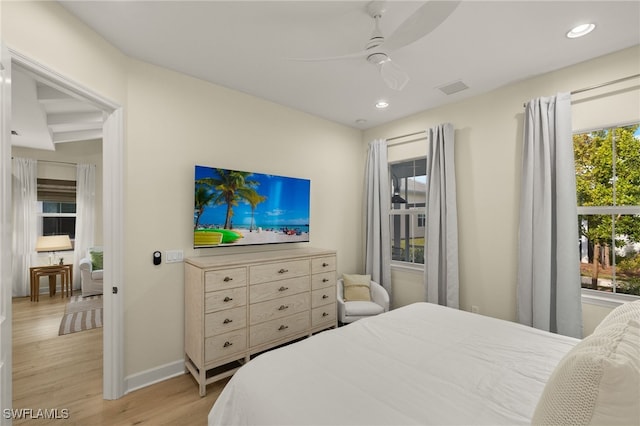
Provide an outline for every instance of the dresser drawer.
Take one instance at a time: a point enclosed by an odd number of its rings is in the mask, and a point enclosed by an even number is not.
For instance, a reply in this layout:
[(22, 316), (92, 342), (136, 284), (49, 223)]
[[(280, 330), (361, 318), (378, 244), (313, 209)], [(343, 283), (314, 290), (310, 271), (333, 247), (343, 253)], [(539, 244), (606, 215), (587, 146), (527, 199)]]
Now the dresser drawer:
[(209, 313), (205, 315), (205, 337), (210, 337), (216, 335), (243, 328), (246, 326), (246, 319), (247, 317), (246, 306)]
[(336, 287), (337, 283), (336, 275), (335, 271), (331, 271), (322, 273), (311, 275), (312, 289), (314, 290), (327, 287)]
[(220, 290), (244, 286), (246, 285), (246, 268), (236, 268), (232, 269), (229, 269), (210, 271), (205, 272), (205, 292), (215, 291)]
[(312, 266), (311, 270), (313, 274), (321, 273), (328, 271), (336, 271), (336, 256), (328, 256), (326, 257), (315, 258), (311, 260)]
[(250, 295), (249, 299), (250, 303), (255, 303), (283, 297), (299, 293), (310, 291), (310, 280), (309, 276), (302, 276), (304, 277), (299, 277), (265, 283), (251, 286), (249, 291)]
[(247, 291), (246, 287), (240, 287), (213, 292), (205, 293), (205, 313), (213, 312), (237, 307), (246, 305), (247, 295)]
[(310, 269), (309, 260), (295, 260), (293, 261), (287, 261), (251, 266), (249, 270), (251, 285), (278, 280), (309, 275)]
[(336, 287), (327, 287), (323, 289), (314, 290), (312, 293), (312, 303), (311, 305), (313, 308), (331, 303), (336, 303)]
[(310, 301), (310, 294), (307, 292), (277, 299), (250, 305), (250, 323), (251, 325), (283, 317), (304, 311), (308, 312), (311, 306)]
[(288, 336), (302, 332), (309, 328), (310, 316), (308, 310), (294, 315), (283, 318), (270, 321), (250, 327), (250, 346), (253, 347), (284, 338)]
[(312, 327), (328, 323), (335, 323), (337, 318), (336, 305), (334, 304), (319, 307), (312, 310)]
[(207, 363), (238, 354), (244, 356), (244, 352), (247, 347), (246, 329), (242, 329), (216, 336), (210, 337), (205, 339), (205, 362)]

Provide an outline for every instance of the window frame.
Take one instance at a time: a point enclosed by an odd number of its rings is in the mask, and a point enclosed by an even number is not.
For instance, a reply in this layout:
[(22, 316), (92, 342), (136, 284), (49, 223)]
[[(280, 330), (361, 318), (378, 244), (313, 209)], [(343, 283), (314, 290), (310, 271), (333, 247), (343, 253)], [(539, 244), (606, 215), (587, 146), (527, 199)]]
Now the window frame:
[[(410, 229), (409, 240), (415, 235), (412, 224), (419, 228), (424, 228), (425, 238), (426, 238), (427, 199), (425, 199), (424, 206), (413, 206), (406, 209), (407, 204), (401, 203), (392, 203), (389, 212), (389, 217), (390, 237), (389, 244), (391, 250), (393, 247), (393, 220), (395, 216), (408, 216), (410, 219)], [(390, 188), (391, 190), (389, 196), (392, 197), (395, 189), (392, 171), (392, 166), (407, 163), (413, 163), (424, 160), (426, 169), (427, 156), (424, 156), (404, 159), (388, 163), (389, 171)], [(422, 263), (410, 262), (402, 260), (393, 260), (393, 252), (390, 264), (392, 268), (419, 271), (424, 271), (424, 259)], [(421, 222), (424, 226), (419, 226)], [(394, 207), (398, 204), (398, 208)], [(413, 176), (415, 178), (415, 171)], [(427, 176), (425, 171), (425, 177)], [(426, 241), (424, 247), (426, 247)]]
[[(583, 303), (610, 308), (614, 308), (625, 302), (640, 300), (640, 296), (616, 292), (609, 292), (581, 287), (581, 299)], [(584, 206), (577, 205), (577, 216), (592, 215), (603, 215), (612, 216), (617, 214), (628, 215), (640, 215), (640, 205), (617, 205), (612, 205)], [(607, 130), (612, 131), (617, 128), (640, 125), (640, 120), (579, 130), (572, 131), (572, 146), (575, 160), (575, 148), (573, 145), (573, 136), (593, 132)], [(615, 165), (616, 151), (614, 146), (612, 159), (613, 169), (615, 175)], [(614, 187), (614, 204), (615, 202), (615, 185)], [(611, 231), (615, 233), (615, 226)], [(576, 185), (576, 195), (578, 189)], [(616, 238), (613, 234), (611, 238)]]
[[(77, 191), (77, 185), (76, 181), (56, 179), (44, 179), (38, 178), (37, 209), (37, 236), (44, 236), (44, 222), (45, 218), (74, 218), (74, 231), (77, 224), (77, 201), (76, 197)], [(75, 205), (75, 213), (60, 213), (44, 212), (44, 203), (71, 204)], [(69, 236), (73, 246), (75, 243), (75, 231), (73, 238)]]

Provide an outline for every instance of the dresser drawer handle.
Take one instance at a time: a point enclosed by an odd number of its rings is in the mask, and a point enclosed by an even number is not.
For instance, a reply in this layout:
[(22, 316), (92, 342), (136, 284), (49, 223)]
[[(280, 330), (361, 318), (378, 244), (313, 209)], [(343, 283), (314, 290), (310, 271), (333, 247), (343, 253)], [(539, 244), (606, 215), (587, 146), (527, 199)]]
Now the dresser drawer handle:
[(281, 292), (288, 290), (290, 288), (283, 286), (282, 286), (277, 290)]
[(327, 299), (329, 296), (325, 294), (325, 295), (322, 296), (322, 299)]
[(223, 346), (225, 348), (229, 347), (233, 345), (234, 344), (228, 341), (226, 341)]
[(283, 268), (278, 271), (279, 274), (283, 274), (289, 272), (288, 269), (285, 269)]
[(232, 301), (233, 299), (233, 298), (226, 296), (228, 297), (225, 297), (223, 301), (226, 302)]
[(282, 331), (287, 329), (289, 327), (285, 325), (281, 325), (278, 329), (278, 331)]
[(233, 280), (233, 278), (228, 276), (224, 276), (226, 277), (222, 280), (225, 282), (228, 282)]
[(327, 312), (323, 312), (322, 315), (322, 317), (325, 317), (329, 315)]
[(227, 320), (226, 318), (223, 322), (223, 324), (228, 324), (233, 322), (233, 320), (227, 318)]
[(326, 278), (323, 278), (322, 281), (324, 283), (328, 282), (330, 280)]
[(322, 267), (326, 267), (330, 265), (329, 264), (325, 262), (322, 264)]
[(277, 309), (281, 311), (288, 309), (289, 306), (287, 305), (282, 305)]

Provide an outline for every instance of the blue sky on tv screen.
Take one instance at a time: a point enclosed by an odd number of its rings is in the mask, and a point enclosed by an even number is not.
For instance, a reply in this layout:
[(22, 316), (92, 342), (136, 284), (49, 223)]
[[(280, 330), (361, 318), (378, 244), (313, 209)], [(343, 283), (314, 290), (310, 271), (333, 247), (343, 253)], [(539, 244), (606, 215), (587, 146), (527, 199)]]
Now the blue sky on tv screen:
[[(310, 180), (257, 173), (253, 173), (245, 179), (255, 181), (259, 184), (254, 187), (257, 193), (265, 197), (265, 200), (257, 205), (254, 214), (254, 226), (263, 228), (290, 227), (307, 227), (309, 223), (310, 193)], [(218, 205), (207, 205), (199, 223), (200, 227), (220, 227), (224, 225), (227, 209), (226, 203)], [(237, 205), (233, 207), (232, 223), (234, 228), (250, 228), (252, 217), (251, 205), (239, 198)], [(195, 176), (196, 188), (200, 179), (219, 177), (215, 167), (195, 166)]]

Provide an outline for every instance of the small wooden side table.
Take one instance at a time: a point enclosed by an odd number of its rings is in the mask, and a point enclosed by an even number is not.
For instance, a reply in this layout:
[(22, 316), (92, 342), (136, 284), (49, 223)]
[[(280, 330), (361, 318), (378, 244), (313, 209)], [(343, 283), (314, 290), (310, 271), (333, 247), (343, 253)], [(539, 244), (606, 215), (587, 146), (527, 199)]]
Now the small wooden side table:
[(72, 293), (72, 283), (73, 265), (70, 264), (36, 266), (30, 268), (30, 283), (31, 289), (30, 291), (31, 301), (39, 301), (40, 276), (49, 276), (49, 287), (50, 297), (54, 296), (56, 292), (56, 288), (57, 276), (60, 275), (61, 279), (61, 297), (64, 298), (66, 293), (70, 297)]

